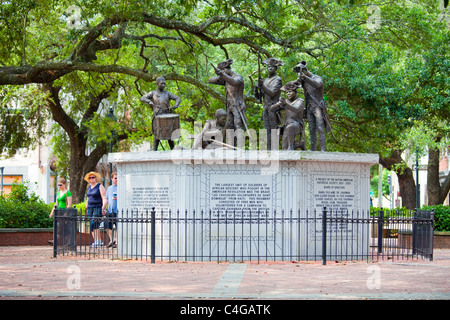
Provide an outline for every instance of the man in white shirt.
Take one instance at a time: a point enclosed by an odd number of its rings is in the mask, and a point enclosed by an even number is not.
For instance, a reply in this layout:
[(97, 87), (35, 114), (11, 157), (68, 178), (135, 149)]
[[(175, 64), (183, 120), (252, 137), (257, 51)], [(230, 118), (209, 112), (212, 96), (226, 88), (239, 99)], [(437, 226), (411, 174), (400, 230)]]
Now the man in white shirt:
[(111, 247), (115, 248), (117, 246), (116, 239), (113, 239), (113, 224), (117, 226), (116, 224), (117, 212), (117, 173), (113, 172), (111, 175), (112, 185), (109, 186), (106, 192), (106, 198), (108, 207), (107, 210), (105, 228), (107, 230), (110, 241), (106, 247)]

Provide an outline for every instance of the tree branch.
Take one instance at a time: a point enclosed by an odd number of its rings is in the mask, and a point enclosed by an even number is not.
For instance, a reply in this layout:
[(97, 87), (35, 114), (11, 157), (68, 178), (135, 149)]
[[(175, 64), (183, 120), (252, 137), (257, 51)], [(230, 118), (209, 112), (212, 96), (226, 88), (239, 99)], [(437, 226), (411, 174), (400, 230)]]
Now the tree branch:
[(77, 134), (78, 130), (78, 126), (70, 116), (66, 113), (62, 107), (59, 97), (59, 92), (62, 87), (56, 87), (51, 83), (47, 83), (43, 85), (43, 89), (50, 95), (47, 99), (48, 105), (54, 121), (58, 123), (67, 133), (70, 140), (74, 140)]
[[(286, 48), (293, 48), (292, 41), (275, 37), (272, 33), (241, 17), (221, 15), (213, 17), (197, 25), (187, 23), (183, 21), (166, 19), (150, 13), (142, 13), (138, 12), (127, 16), (117, 15), (105, 19), (89, 30), (79, 42), (69, 57), (63, 61), (57, 62), (43, 61), (33, 66), (7, 67), (0, 68), (0, 85), (10, 84), (17, 85), (32, 83), (49, 83), (75, 70), (84, 70), (87, 66), (79, 63), (89, 63), (96, 59), (96, 52), (100, 50), (119, 49), (120, 41), (124, 36), (125, 23), (130, 22), (144, 22), (168, 30), (182, 31), (193, 35), (208, 43), (222, 48), (227, 44), (237, 43), (244, 44), (263, 54), (267, 57), (271, 56), (270, 52), (252, 40), (262, 37), (273, 43)], [(208, 29), (218, 23), (234, 24), (245, 28), (254, 34), (241, 37), (219, 38), (212, 37)], [(128, 74), (143, 79), (148, 78), (137, 70), (131, 71), (131, 69), (118, 68), (115, 72)], [(105, 40), (97, 40), (108, 28), (120, 24), (120, 26), (112, 36)], [(180, 40), (171, 36), (170, 40)], [(94, 71), (92, 66), (88, 66), (90, 70)], [(307, 52), (307, 49), (299, 49)], [(104, 66), (107, 70), (110, 66)], [(162, 40), (168, 37), (161, 37)], [(145, 35), (145, 37), (155, 35)]]

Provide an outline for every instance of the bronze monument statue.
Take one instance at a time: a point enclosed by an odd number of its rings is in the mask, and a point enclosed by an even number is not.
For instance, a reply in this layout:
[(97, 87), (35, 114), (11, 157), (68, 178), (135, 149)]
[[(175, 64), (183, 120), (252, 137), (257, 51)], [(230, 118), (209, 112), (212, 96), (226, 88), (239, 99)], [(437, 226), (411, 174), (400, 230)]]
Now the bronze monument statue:
[(268, 58), (261, 63), (267, 66), (268, 78), (263, 79), (259, 76), (258, 85), (259, 90), (257, 90), (255, 95), (257, 99), (263, 98), (264, 108), (263, 106), (262, 118), (267, 134), (267, 148), (268, 150), (272, 149), (271, 141), (272, 137), (271, 133), (272, 129), (277, 129), (281, 124), (281, 116), (279, 112), (270, 112), (270, 108), (279, 101), (281, 92), (280, 90), (282, 86), (282, 79), (276, 73), (278, 67), (284, 65), (283, 61), (273, 58)]
[[(236, 144), (228, 142), (242, 149), (244, 145), (243, 129), (244, 130), (248, 131), (248, 124), (246, 116), (246, 106), (244, 100), (244, 81), (242, 76), (231, 70), (231, 66), (234, 60), (229, 59), (218, 64), (217, 68), (213, 67), (217, 76), (210, 78), (208, 83), (225, 86), (227, 119), (227, 129), (234, 129), (236, 134), (237, 143)], [(229, 140), (227, 136), (227, 142)]]
[(207, 120), (205, 124), (201, 133), (195, 137), (193, 145), (193, 149), (211, 149), (220, 148), (227, 146), (224, 142), (224, 136), (226, 131), (226, 127), (227, 113), (224, 109), (218, 109), (215, 113), (215, 120)]
[[(168, 140), (170, 149), (174, 149), (174, 143), (172, 135), (174, 131), (180, 128), (179, 115), (172, 112), (174, 110), (179, 107), (181, 100), (179, 97), (165, 90), (165, 86), (166, 82), (164, 77), (159, 77), (156, 79), (157, 89), (146, 94), (139, 99), (141, 101), (150, 105), (153, 109), (152, 124), (152, 131), (154, 136), (153, 145), (153, 150), (156, 151), (161, 140)], [(174, 100), (176, 104), (172, 107), (170, 107), (170, 100)]]
[(321, 152), (322, 151), (326, 151), (326, 130), (331, 130), (324, 99), (324, 86), (322, 77), (314, 74), (307, 69), (306, 65), (307, 65), (306, 61), (300, 61), (293, 69), (298, 75), (297, 83), (303, 87), (304, 91), (304, 95), (306, 102), (307, 116), (309, 127), (311, 144), (310, 148), (313, 152), (317, 150), (317, 135), (318, 133)]
[[(291, 81), (284, 85), (280, 90), (285, 91), (287, 99), (281, 97), (279, 102), (271, 106), (270, 111), (274, 113), (284, 109), (285, 114), (284, 129), (282, 139), (282, 149), (285, 150), (305, 149), (305, 145), (303, 140), (304, 120), (303, 122), (305, 105), (303, 100), (297, 96), (297, 89), (299, 88), (299, 84), (295, 81)], [(295, 138), (299, 135), (300, 137), (300, 142), (296, 145)]]

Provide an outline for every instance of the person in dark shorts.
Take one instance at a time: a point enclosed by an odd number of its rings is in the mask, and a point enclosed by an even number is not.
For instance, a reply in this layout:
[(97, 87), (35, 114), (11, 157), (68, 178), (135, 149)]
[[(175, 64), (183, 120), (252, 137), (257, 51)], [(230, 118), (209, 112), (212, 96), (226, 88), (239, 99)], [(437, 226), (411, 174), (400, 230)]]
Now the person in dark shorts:
[(106, 216), (107, 217), (105, 225), (105, 229), (107, 229), (108, 234), (110, 241), (106, 247), (111, 247), (116, 248), (117, 244), (116, 241), (116, 237), (113, 237), (113, 225), (116, 226), (117, 210), (117, 173), (114, 171), (111, 175), (112, 185), (109, 186), (106, 192), (107, 206), (108, 204)]
[(89, 183), (87, 190), (87, 200), (86, 209), (88, 216), (90, 219), (90, 228), (94, 241), (91, 247), (98, 247), (103, 245), (103, 242), (101, 240), (99, 227), (101, 218), (106, 212), (106, 208), (107, 202), (105, 195), (106, 195), (106, 191), (102, 184), (100, 183), (101, 179), (101, 174), (92, 171), (85, 175), (84, 179)]

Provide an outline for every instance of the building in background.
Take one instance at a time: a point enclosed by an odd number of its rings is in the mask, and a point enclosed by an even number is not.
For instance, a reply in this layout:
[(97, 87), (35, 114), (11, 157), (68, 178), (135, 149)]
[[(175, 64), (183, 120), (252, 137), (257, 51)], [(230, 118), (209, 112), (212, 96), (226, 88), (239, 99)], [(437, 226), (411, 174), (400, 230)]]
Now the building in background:
[(55, 179), (56, 175), (51, 169), (51, 159), (48, 146), (40, 145), (32, 150), (19, 152), (12, 158), (0, 160), (0, 167), (3, 167), (3, 190), (4, 194), (8, 194), (14, 181), (19, 183), (26, 182), (30, 190), (41, 197), (46, 203), (51, 203), (55, 201)]

